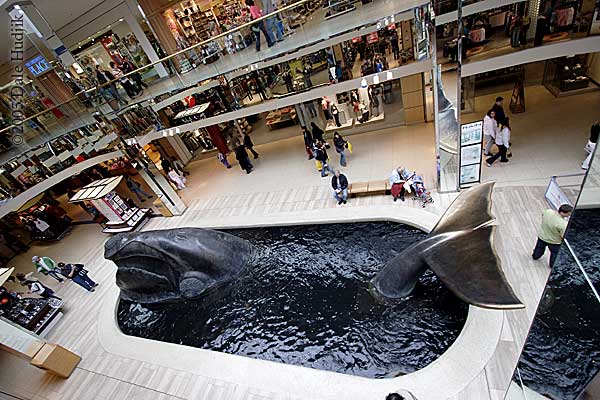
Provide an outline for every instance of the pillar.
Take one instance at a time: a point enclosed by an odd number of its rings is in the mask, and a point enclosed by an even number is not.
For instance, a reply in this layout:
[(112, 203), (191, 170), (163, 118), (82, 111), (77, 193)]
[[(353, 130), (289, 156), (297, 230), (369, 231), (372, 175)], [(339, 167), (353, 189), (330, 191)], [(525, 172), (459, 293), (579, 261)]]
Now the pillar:
[[(126, 2), (129, 12), (125, 12), (123, 16), (125, 20), (151, 62), (155, 62), (159, 60), (159, 57), (138, 22), (138, 18), (143, 18), (137, 7), (137, 3), (130, 0)], [(154, 67), (160, 78), (168, 77), (168, 73), (162, 63), (154, 64)]]
[(423, 73), (419, 73), (417, 74), (401, 78), (401, 86), (404, 112), (405, 114), (405, 120), (406, 124), (412, 124), (425, 122), (425, 101), (423, 77)]
[(187, 207), (162, 173), (150, 162), (147, 169), (141, 169), (138, 171), (140, 175), (148, 185), (157, 195), (173, 215), (182, 215)]

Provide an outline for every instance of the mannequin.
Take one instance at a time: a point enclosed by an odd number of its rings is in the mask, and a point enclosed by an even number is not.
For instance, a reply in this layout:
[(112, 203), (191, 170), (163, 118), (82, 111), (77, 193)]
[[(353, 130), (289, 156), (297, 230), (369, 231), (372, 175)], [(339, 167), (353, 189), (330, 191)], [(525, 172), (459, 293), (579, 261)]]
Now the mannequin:
[(330, 111), (330, 102), (325, 95), (322, 99), (321, 103), (322, 107), (325, 117), (326, 120), (330, 120), (333, 119), (332, 115)]
[(340, 119), (339, 117), (339, 113), (338, 109), (336, 105), (332, 105), (331, 108), (331, 112), (335, 121), (335, 123), (338, 128), (341, 127)]

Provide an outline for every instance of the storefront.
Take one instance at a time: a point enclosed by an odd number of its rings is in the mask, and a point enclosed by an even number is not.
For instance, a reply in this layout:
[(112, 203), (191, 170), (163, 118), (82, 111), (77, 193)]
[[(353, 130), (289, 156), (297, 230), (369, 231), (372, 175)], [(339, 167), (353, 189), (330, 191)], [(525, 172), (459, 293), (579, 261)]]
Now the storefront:
[(598, 84), (590, 77), (600, 77), (599, 68), (599, 63), (593, 60), (598, 57), (593, 54), (582, 55), (552, 59), (546, 61), (544, 72), (543, 85), (552, 93), (557, 97), (584, 93), (590, 91), (599, 89)]
[[(84, 74), (88, 66), (93, 71), (96, 65), (100, 65), (105, 69), (110, 70), (110, 62), (114, 62), (119, 66), (126, 57), (137, 68), (141, 67), (150, 63), (149, 59), (135, 36), (130, 30), (129, 25), (121, 19), (113, 24), (109, 25), (94, 37), (89, 37), (87, 43), (80, 43), (71, 50), (77, 61), (78, 62), (70, 67), (70, 72), (77, 77)], [(156, 71), (152, 67), (143, 73), (144, 80), (150, 79), (156, 75)]]

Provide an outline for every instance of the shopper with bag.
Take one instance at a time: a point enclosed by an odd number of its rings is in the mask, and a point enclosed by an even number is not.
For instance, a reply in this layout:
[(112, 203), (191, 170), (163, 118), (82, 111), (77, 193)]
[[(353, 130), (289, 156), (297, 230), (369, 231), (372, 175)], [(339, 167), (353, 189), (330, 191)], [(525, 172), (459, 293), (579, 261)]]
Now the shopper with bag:
[[(260, 32), (262, 32), (267, 42), (268, 47), (272, 47), (274, 43), (271, 37), (267, 31), (264, 21), (261, 20), (254, 23), (251, 29), (255, 36), (256, 44), (256, 51), (260, 51)], [(259, 19), (263, 16), (262, 11), (258, 6), (256, 6), (253, 0), (246, 0), (245, 3), (248, 7), (253, 20)]]
[(347, 147), (348, 143), (338, 132), (334, 132), (334, 136), (333, 139), (334, 145), (336, 152), (340, 154), (340, 162), (341, 166), (345, 167), (347, 166), (347, 162), (345, 153), (344, 153)]
[(38, 272), (51, 277), (61, 283), (65, 281), (60, 277), (59, 272), (57, 269), (56, 263), (49, 257), (45, 257), (33, 256), (32, 260)]
[(486, 164), (489, 168), (499, 157), (501, 162), (508, 162), (507, 153), (510, 146), (510, 138), (511, 134), (509, 122), (509, 118), (505, 118), (501, 123), (499, 127), (499, 131), (496, 136), (495, 142), (498, 148), (498, 152), (494, 155), (486, 159)]
[(35, 281), (28, 284), (29, 292), (31, 294), (35, 294), (45, 299), (52, 298), (62, 300), (59, 296), (54, 295), (54, 291), (50, 288), (44, 285), (40, 281)]
[(315, 157), (317, 161), (321, 162), (322, 166), (321, 171), (321, 177), (329, 176), (327, 172), (330, 171), (333, 175), (334, 171), (329, 164), (328, 155), (325, 146), (324, 142), (320, 141), (316, 141), (316, 153)]
[(75, 283), (79, 285), (88, 291), (93, 292), (96, 290), (94, 288), (99, 285), (93, 281), (88, 275), (88, 271), (85, 269), (83, 264), (71, 264), (59, 263), (58, 268), (61, 274)]

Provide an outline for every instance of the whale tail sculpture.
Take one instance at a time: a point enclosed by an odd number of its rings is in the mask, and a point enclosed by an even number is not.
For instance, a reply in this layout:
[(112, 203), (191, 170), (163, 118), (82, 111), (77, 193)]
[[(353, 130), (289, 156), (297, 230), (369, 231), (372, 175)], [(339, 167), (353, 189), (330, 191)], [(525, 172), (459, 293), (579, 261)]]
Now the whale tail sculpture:
[(467, 303), (484, 308), (499, 309), (516, 309), (525, 307), (512, 290), (503, 273), (500, 260), (495, 251), (493, 240), (495, 227), (490, 225), (494, 220), (491, 211), (491, 198), (494, 182), (488, 182), (469, 189), (461, 193), (451, 205), (426, 239), (409, 247), (387, 263), (371, 282), (375, 296), (390, 300), (400, 299), (410, 294), (419, 278), (429, 267), (455, 295)]

